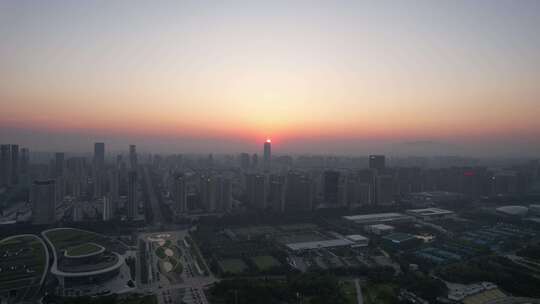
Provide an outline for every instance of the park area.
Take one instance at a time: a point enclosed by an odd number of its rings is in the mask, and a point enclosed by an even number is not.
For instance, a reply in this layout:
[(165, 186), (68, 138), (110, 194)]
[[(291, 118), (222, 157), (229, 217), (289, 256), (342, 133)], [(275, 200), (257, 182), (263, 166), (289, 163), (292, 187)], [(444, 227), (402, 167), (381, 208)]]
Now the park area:
[(71, 257), (75, 257), (89, 255), (95, 254), (100, 252), (104, 250), (105, 249), (101, 246), (93, 243), (86, 243), (66, 248), (66, 255)]
[(170, 240), (161, 240), (154, 243), (156, 247), (154, 251), (156, 255), (159, 259), (158, 263), (160, 272), (165, 276), (171, 281), (175, 282), (180, 279), (179, 275), (183, 272), (183, 266), (180, 261), (181, 253), (180, 249)]

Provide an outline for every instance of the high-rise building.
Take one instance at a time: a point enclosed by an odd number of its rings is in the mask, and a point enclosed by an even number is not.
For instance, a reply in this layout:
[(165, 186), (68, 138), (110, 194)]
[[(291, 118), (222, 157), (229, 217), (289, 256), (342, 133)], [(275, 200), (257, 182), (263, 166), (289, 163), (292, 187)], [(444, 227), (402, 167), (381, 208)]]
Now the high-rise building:
[(264, 175), (258, 174), (254, 176), (253, 188), (254, 186), (253, 193), (253, 206), (259, 209), (266, 209), (267, 205), (266, 188), (266, 179)]
[(104, 175), (103, 171), (100, 170), (94, 167), (92, 179), (93, 184), (93, 197), (95, 198), (99, 198), (103, 197), (104, 191), (103, 192), (104, 179)]
[(266, 186), (266, 178), (264, 175), (251, 173), (252, 174), (246, 174), (246, 188), (247, 198), (248, 204), (255, 208), (260, 209), (264, 209), (267, 207)]
[(87, 176), (85, 168), (86, 168), (86, 158), (82, 157), (72, 157), (66, 160), (66, 170), (68, 177), (67, 183), (69, 191), (73, 197), (78, 198), (82, 196), (86, 192), (87, 186)]
[(0, 185), (3, 186), (8, 186), (10, 185), (11, 173), (11, 160), (10, 145), (6, 145), (4, 144), (0, 146)]
[(285, 193), (284, 189), (285, 187), (284, 180), (284, 176), (271, 176), (269, 186), (268, 204), (272, 209), (272, 210), (280, 212), (284, 212), (285, 208)]
[(44, 180), (42, 181), (34, 181), (32, 185), (31, 194), (32, 212), (33, 222), (36, 224), (49, 224), (54, 223), (55, 219), (56, 207), (56, 193), (55, 180)]
[(29, 149), (27, 148), (22, 148), (21, 151), (20, 170), (21, 174), (25, 175), (28, 174), (29, 168)]
[(376, 204), (381, 205), (389, 205), (393, 203), (394, 199), (395, 181), (393, 175), (377, 175), (376, 180), (376, 189), (375, 194)]
[(72, 208), (72, 221), (75, 222), (80, 222), (84, 220), (84, 216), (83, 205), (79, 202), (78, 202), (74, 204)]
[(60, 202), (64, 199), (66, 191), (66, 179), (62, 176), (60, 176), (56, 178), (55, 179), (56, 187), (55, 185), (56, 191), (56, 198), (58, 202)]
[(19, 164), (19, 146), (15, 144), (11, 145), (11, 183), (14, 184), (18, 184), (19, 180), (20, 169)]
[(309, 177), (305, 176), (298, 172), (290, 171), (287, 175), (285, 193), (285, 210), (304, 211), (310, 211), (313, 209), (314, 187), (313, 181)]
[(363, 203), (367, 204), (371, 204), (375, 203), (375, 194), (376, 190), (375, 183), (375, 170), (369, 169), (365, 169), (358, 171), (358, 172), (357, 176), (359, 184), (365, 185), (361, 187), (367, 187), (367, 192), (364, 188), (364, 193), (368, 193), (368, 199), (369, 201)]
[(220, 200), (221, 204), (220, 204), (222, 209), (226, 211), (232, 209), (232, 182), (230, 178), (223, 178), (221, 184), (221, 196)]
[(117, 169), (112, 169), (114, 170), (109, 171), (109, 198), (107, 199), (111, 200), (115, 203), (118, 201), (119, 197), (119, 173)]
[(104, 191), (103, 193), (103, 188), (105, 177), (104, 179), (105, 171), (104, 173), (105, 167), (105, 143), (95, 143), (94, 148), (93, 171), (92, 170), (93, 178), (93, 198), (99, 198), (103, 197)]
[(130, 171), (128, 174), (128, 190), (127, 213), (127, 217), (131, 219), (137, 218), (136, 217), (138, 212), (137, 199), (137, 172), (135, 171)]
[(176, 211), (180, 213), (184, 213), (188, 211), (187, 204), (187, 184), (185, 178), (182, 176), (178, 176), (174, 181), (174, 193), (173, 193), (175, 201), (175, 205)]
[(271, 167), (271, 140), (269, 139), (267, 139), (264, 144), (263, 158), (263, 162), (264, 170), (266, 171), (270, 171)]
[(103, 143), (95, 143), (94, 146), (94, 160), (93, 158), (95, 168), (99, 171), (103, 171), (105, 164), (105, 144)]
[(115, 215), (116, 209), (116, 204), (111, 198), (107, 196), (103, 198), (103, 210), (102, 217), (103, 221), (109, 221), (113, 219)]
[(250, 167), (250, 155), (247, 153), (241, 153), (240, 156), (240, 167), (244, 170), (248, 170)]
[(217, 185), (215, 177), (203, 175), (200, 179), (200, 198), (202, 207), (206, 210), (210, 212), (217, 210)]
[(255, 152), (252, 156), (251, 161), (251, 165), (253, 169), (254, 167), (254, 169), (258, 168), (258, 156)]
[(138, 159), (136, 149), (136, 145), (130, 145), (129, 148), (129, 155), (130, 167), (132, 170), (136, 170), (138, 163)]
[(60, 152), (56, 153), (55, 154), (55, 158), (53, 172), (53, 177), (56, 178), (64, 176), (65, 162), (65, 154)]
[(337, 205), (338, 203), (339, 184), (340, 180), (340, 173), (337, 171), (329, 171), (324, 171), (324, 190), (323, 194), (325, 203), (331, 205)]
[(369, 168), (371, 169), (375, 169), (379, 171), (381, 171), (385, 169), (385, 156), (383, 155), (370, 155), (369, 158)]

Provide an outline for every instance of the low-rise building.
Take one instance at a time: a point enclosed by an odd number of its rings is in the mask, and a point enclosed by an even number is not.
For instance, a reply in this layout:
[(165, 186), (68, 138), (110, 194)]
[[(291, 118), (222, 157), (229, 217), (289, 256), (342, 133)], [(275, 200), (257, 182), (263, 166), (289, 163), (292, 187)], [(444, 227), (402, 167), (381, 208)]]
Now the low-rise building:
[(306, 242), (290, 243), (285, 245), (289, 250), (296, 251), (309, 250), (325, 248), (332, 248), (337, 247), (352, 246), (355, 244), (353, 241), (346, 239), (329, 239), (331, 240), (315, 241)]
[(422, 243), (422, 241), (415, 236), (410, 234), (404, 233), (395, 233), (384, 236), (382, 239), (383, 241), (383, 245), (389, 249), (398, 250), (410, 249)]
[(373, 225), (368, 225), (364, 228), (366, 232), (371, 233), (377, 235), (386, 235), (394, 232), (395, 228), (393, 226), (384, 224), (375, 224)]
[(426, 208), (422, 209), (415, 209), (407, 210), (406, 213), (415, 217), (423, 220), (426, 221), (434, 220), (435, 219), (446, 218), (450, 217), (454, 215), (454, 212), (449, 210), (442, 209), (436, 208)]
[(342, 217), (346, 220), (351, 221), (357, 224), (362, 225), (366, 225), (383, 223), (398, 222), (410, 222), (414, 220), (414, 218), (410, 216), (405, 214), (392, 212), (393, 213), (386, 213), (366, 214), (347, 216)]
[(365, 247), (369, 245), (369, 240), (368, 238), (358, 234), (353, 234), (355, 235), (349, 235), (345, 238), (351, 241), (355, 243), (351, 246), (354, 247)]

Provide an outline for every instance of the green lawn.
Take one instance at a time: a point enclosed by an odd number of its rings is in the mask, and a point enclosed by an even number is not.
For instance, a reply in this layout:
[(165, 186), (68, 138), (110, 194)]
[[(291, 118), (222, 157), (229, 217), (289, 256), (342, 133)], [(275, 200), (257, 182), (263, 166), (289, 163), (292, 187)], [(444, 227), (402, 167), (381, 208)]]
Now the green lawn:
[(66, 249), (66, 251), (67, 255), (72, 256), (76, 256), (85, 255), (98, 252), (103, 248), (93, 243), (85, 243), (79, 245), (73, 246)]
[(219, 265), (222, 271), (225, 273), (227, 272), (233, 274), (237, 274), (241, 273), (247, 269), (248, 268), (244, 261), (240, 259), (223, 259), (218, 262)]
[(260, 271), (263, 271), (271, 269), (276, 267), (280, 267), (281, 263), (276, 259), (272, 256), (266, 255), (262, 255), (264, 256), (258, 256), (251, 258), (251, 259)]
[(105, 245), (101, 243), (106, 243), (106, 238), (95, 233), (88, 231), (84, 231), (75, 229), (65, 228), (67, 229), (54, 230), (47, 232), (46, 235), (52, 243), (53, 243), (57, 250), (63, 250), (69, 247), (91, 242), (103, 245)]

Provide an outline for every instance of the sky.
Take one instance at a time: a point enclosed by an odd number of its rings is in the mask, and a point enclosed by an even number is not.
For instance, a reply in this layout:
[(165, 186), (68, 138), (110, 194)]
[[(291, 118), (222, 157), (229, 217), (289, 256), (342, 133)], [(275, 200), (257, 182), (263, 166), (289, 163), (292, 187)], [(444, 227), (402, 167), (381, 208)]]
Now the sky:
[(62, 151), (91, 151), (93, 141), (105, 141), (109, 147), (119, 149), (133, 143), (143, 150), (162, 152), (235, 152), (260, 150), (265, 139), (272, 138), (275, 152), (353, 154), (358, 153), (539, 156), (540, 149), (540, 0), (417, 1), (135, 1), (46, 1), (0, 0), (0, 142), (15, 142), (35, 150)]

